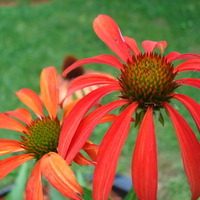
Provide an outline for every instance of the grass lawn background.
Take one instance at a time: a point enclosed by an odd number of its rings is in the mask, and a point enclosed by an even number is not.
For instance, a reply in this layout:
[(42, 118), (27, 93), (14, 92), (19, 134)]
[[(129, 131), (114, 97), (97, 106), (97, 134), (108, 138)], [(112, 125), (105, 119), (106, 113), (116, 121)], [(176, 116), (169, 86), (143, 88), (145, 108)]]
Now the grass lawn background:
[[(12, 6), (2, 6), (2, 1), (0, 1), (0, 93), (0, 112), (4, 112), (10, 110), (14, 110), (19, 107), (25, 107), (17, 98), (14, 93), (22, 88), (29, 88), (39, 93), (39, 78), (41, 70), (45, 67), (54, 66), (60, 71), (60, 67), (65, 56), (70, 53), (74, 54), (79, 58), (83, 58), (90, 57), (101, 54), (113, 54), (109, 48), (97, 37), (92, 28), (92, 23), (95, 17), (99, 14), (106, 14), (112, 17), (118, 24), (124, 36), (134, 37), (140, 47), (143, 40), (155, 40), (153, 41), (165, 40), (169, 43), (165, 53), (176, 51), (182, 53), (195, 53), (200, 54), (200, 33), (199, 18), (200, 2), (194, 0), (188, 1), (184, 0), (170, 1), (146, 0), (134, 1), (128, 0), (124, 1), (116, 0), (86, 1), (76, 0), (57, 0), (44, 3), (31, 5), (31, 1), (14, 1), (18, 5)], [(178, 143), (170, 119), (165, 115), (165, 125), (164, 129), (158, 122), (156, 125), (158, 152), (159, 172), (159, 186), (158, 199), (173, 200), (180, 199), (185, 200), (190, 199), (190, 193), (189, 189), (182, 165)], [(122, 152), (118, 168), (118, 173), (130, 175), (130, 170), (131, 158), (137, 131), (133, 128)], [(95, 143), (100, 143), (102, 137), (108, 128), (107, 124), (97, 126), (91, 138)], [(190, 96), (200, 103), (200, 97), (198, 89), (187, 86), (183, 86), (178, 91)], [(116, 75), (117, 71), (113, 67), (99, 64), (90, 64), (85, 67), (97, 70), (109, 72)], [(180, 109), (180, 112), (193, 128), (197, 132), (191, 117), (184, 107), (177, 103)], [(4, 130), (0, 130), (0, 136), (6, 138), (18, 138), (18, 134), (11, 131)], [(188, 72), (180, 74), (180, 78), (184, 77), (189, 77), (200, 78), (200, 74), (196, 72)], [(102, 103), (107, 103), (109, 98), (104, 98)], [(88, 168), (82, 167), (85, 172)], [(91, 169), (87, 172), (91, 174)]]

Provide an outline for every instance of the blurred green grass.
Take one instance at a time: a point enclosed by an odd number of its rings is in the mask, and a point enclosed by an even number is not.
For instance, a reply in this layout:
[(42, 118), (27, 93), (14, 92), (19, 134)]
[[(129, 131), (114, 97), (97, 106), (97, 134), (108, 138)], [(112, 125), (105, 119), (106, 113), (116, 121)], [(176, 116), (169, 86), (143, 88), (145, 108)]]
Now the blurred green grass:
[[(0, 62), (0, 112), (11, 110), (24, 106), (17, 98), (14, 93), (22, 88), (29, 88), (34, 90), (39, 93), (39, 78), (41, 70), (45, 67), (54, 66), (60, 71), (60, 67), (65, 56), (70, 53), (74, 54), (79, 58), (91, 57), (100, 54), (113, 54), (102, 41), (100, 41), (93, 31), (92, 24), (95, 17), (99, 14), (106, 14), (112, 17), (118, 24), (123, 34), (124, 35), (135, 38), (141, 48), (142, 40), (165, 40), (169, 43), (165, 53), (176, 51), (183, 53), (187, 52), (200, 54), (200, 36), (199, 18), (200, 2), (193, 0), (189, 1), (183, 0), (172, 1), (144, 0), (137, 1), (129, 0), (125, 1), (115, 0), (90, 0), (86, 1), (76, 0), (61, 0), (51, 1), (44, 3), (32, 5), (31, 1), (16, 1), (20, 3), (14, 7), (0, 6)], [(156, 123), (159, 166), (159, 188), (158, 199), (172, 200), (181, 199), (185, 200), (190, 198), (190, 193), (189, 189), (182, 165), (179, 147), (170, 119), (165, 116), (165, 125), (164, 129), (159, 123)], [(118, 168), (118, 173), (129, 175), (130, 171), (131, 158), (137, 131), (133, 128), (125, 145), (124, 146)], [(98, 125), (91, 138), (95, 143), (100, 143), (102, 137), (110, 125), (106, 124), (103, 126)], [(197, 89), (185, 86), (183, 86), (179, 91), (190, 96), (199, 102), (200, 96)], [(113, 67), (96, 64), (90, 64), (85, 67), (101, 71), (104, 71), (116, 74), (116, 70)], [(191, 117), (184, 107), (176, 102), (180, 108), (180, 112), (193, 128), (197, 132)], [(8, 138), (18, 135), (10, 131), (0, 130), (0, 136)], [(196, 72), (191, 72), (180, 75), (184, 77), (191, 77), (200, 78), (200, 74)], [(103, 103), (107, 102), (109, 98), (104, 98)], [(88, 174), (93, 170), (90, 167)], [(83, 167), (85, 172), (88, 169)]]

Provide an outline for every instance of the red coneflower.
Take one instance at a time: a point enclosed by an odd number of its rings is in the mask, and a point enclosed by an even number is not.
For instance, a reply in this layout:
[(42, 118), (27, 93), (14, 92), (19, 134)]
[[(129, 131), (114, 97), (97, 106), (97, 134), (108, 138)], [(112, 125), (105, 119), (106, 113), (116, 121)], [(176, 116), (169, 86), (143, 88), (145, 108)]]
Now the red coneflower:
[[(74, 174), (69, 167), (70, 163), (65, 161), (64, 157), (59, 154), (57, 150), (59, 147), (58, 143), (62, 143), (60, 140), (60, 135), (63, 131), (62, 127), (64, 123), (69, 123), (65, 119), (69, 112), (75, 104), (76, 102), (71, 103), (68, 107), (65, 108), (64, 114), (62, 120), (57, 119), (57, 111), (59, 103), (58, 78), (56, 70), (54, 67), (49, 67), (42, 70), (40, 81), (41, 94), (44, 105), (47, 110), (49, 115), (45, 117), (43, 110), (42, 102), (39, 96), (33, 91), (29, 89), (22, 89), (16, 93), (17, 97), (38, 116), (35, 120), (32, 118), (30, 113), (26, 108), (21, 108), (4, 113), (0, 113), (0, 128), (13, 130), (22, 133), (21, 141), (6, 139), (0, 139), (0, 155), (3, 155), (16, 152), (23, 152), (23, 154), (15, 155), (0, 161), (0, 179), (4, 178), (10, 172), (25, 162), (31, 159), (36, 159), (36, 164), (29, 178), (26, 189), (26, 200), (43, 200), (41, 175), (44, 175), (47, 180), (58, 190), (65, 196), (74, 199), (80, 200), (83, 193), (83, 189), (78, 183)], [(98, 146), (88, 141), (79, 149), (83, 149), (92, 158), (92, 162), (86, 158), (79, 152), (74, 156), (73, 160), (80, 164), (86, 165), (90, 164), (94, 165), (96, 160), (97, 150)], [(76, 144), (70, 143), (68, 150)], [(66, 138), (70, 139), (66, 133), (65, 135)], [(18, 122), (19, 119), (23, 123)]]
[[(66, 132), (75, 133), (76, 137), (76, 144), (82, 145), (87, 140), (99, 119), (107, 113), (116, 108), (123, 105), (123, 111), (117, 117), (104, 137), (100, 146), (98, 155), (97, 164), (94, 174), (93, 189), (93, 198), (96, 200), (107, 200), (113, 181), (119, 156), (130, 129), (130, 124), (133, 114), (136, 113), (136, 123), (140, 122), (140, 126), (134, 150), (132, 162), (132, 178), (135, 192), (140, 200), (155, 200), (157, 195), (157, 156), (155, 132), (153, 117), (155, 112), (160, 114), (159, 120), (162, 122), (161, 110), (165, 109), (169, 114), (173, 123), (180, 146), (183, 163), (190, 187), (192, 195), (192, 200), (197, 200), (200, 196), (200, 144), (195, 134), (183, 117), (175, 110), (171, 104), (173, 99), (180, 101), (190, 112), (200, 131), (200, 108), (199, 104), (189, 97), (183, 94), (174, 93), (175, 89), (183, 85), (189, 85), (195, 87), (200, 88), (200, 79), (190, 78), (174, 80), (179, 73), (185, 71), (200, 71), (200, 56), (195, 54), (181, 54), (173, 51), (164, 57), (163, 52), (167, 45), (166, 41), (153, 42), (155, 41), (143, 41), (142, 45), (145, 51), (144, 54), (140, 51), (134, 38), (123, 37), (118, 26), (113, 19), (105, 15), (99, 15), (94, 21), (93, 26), (96, 33), (123, 62), (111, 55), (101, 55), (80, 60), (70, 66), (63, 74), (63, 76), (80, 65), (92, 63), (101, 63), (110, 65), (120, 70), (120, 74), (116, 80), (102, 75), (86, 75), (74, 80), (68, 89), (68, 95), (82, 88), (98, 84), (105, 84), (80, 100), (69, 115), (71, 126), (65, 124), (63, 128)], [(82, 123), (78, 123), (91, 107), (101, 98), (114, 91), (120, 91), (119, 99), (101, 107), (84, 118)], [(69, 142), (65, 140), (59, 147), (59, 151), (62, 156), (66, 155), (65, 145)], [(174, 68), (173, 61), (182, 59), (186, 59), (186, 61)], [(73, 156), (78, 150), (78, 145), (67, 159), (71, 161)], [(155, 47), (159, 49), (160, 53), (154, 52)], [(61, 134), (61, 138), (65, 136)]]

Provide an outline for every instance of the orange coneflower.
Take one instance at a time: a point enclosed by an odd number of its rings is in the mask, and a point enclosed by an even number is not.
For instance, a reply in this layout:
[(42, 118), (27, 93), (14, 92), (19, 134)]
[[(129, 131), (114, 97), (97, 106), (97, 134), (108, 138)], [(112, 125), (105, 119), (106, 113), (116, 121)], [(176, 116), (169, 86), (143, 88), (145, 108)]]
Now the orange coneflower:
[[(0, 113), (0, 128), (13, 130), (22, 133), (21, 141), (6, 139), (0, 139), (0, 155), (3, 155), (16, 152), (23, 152), (23, 154), (15, 155), (0, 161), (0, 179), (4, 178), (9, 173), (20, 165), (29, 160), (34, 159), (36, 163), (28, 181), (26, 189), (26, 200), (43, 200), (41, 175), (44, 175), (51, 185), (61, 192), (65, 196), (74, 199), (80, 200), (83, 193), (83, 188), (79, 185), (73, 172), (69, 166), (71, 162), (66, 162), (65, 158), (60, 155), (57, 149), (59, 148), (59, 144), (63, 144), (60, 140), (60, 135), (63, 131), (62, 125), (69, 122), (65, 118), (76, 102), (74, 102), (65, 108), (64, 114), (62, 120), (58, 120), (57, 113), (59, 102), (58, 79), (56, 69), (53, 67), (49, 67), (42, 70), (40, 80), (40, 84), (42, 100), (40, 98), (35, 92), (29, 89), (22, 89), (16, 93), (17, 97), (38, 116), (34, 120), (29, 111), (24, 108), (19, 108), (15, 110), (4, 113)], [(91, 143), (88, 140), (80, 149), (85, 150), (88, 155), (93, 159), (89, 160), (79, 152), (71, 159), (80, 164), (86, 165), (90, 164), (95, 165), (98, 146)], [(69, 142), (70, 146), (65, 148), (69, 150), (77, 145), (72, 140), (74, 134), (65, 134), (65, 136)], [(43, 113), (42, 99), (48, 113), (48, 117)]]
[[(157, 194), (157, 156), (155, 130), (154, 126), (153, 115), (157, 113), (158, 120), (163, 122), (161, 110), (166, 110), (169, 114), (173, 123), (180, 146), (183, 163), (190, 187), (192, 195), (192, 200), (197, 200), (200, 196), (200, 144), (195, 134), (183, 117), (173, 108), (172, 104), (174, 99), (179, 101), (188, 109), (200, 131), (200, 105), (187, 95), (175, 93), (175, 89), (186, 84), (200, 89), (200, 79), (195, 78), (175, 79), (180, 72), (193, 70), (200, 71), (200, 56), (195, 54), (181, 54), (174, 51), (165, 56), (163, 54), (168, 42), (162, 41), (157, 42), (151, 41), (143, 41), (142, 46), (146, 52), (141, 52), (133, 38), (123, 37), (118, 26), (114, 20), (108, 16), (104, 15), (100, 15), (94, 20), (93, 27), (96, 33), (123, 62), (111, 55), (100, 55), (90, 58), (80, 60), (70, 66), (63, 74), (63, 76), (80, 65), (92, 63), (101, 63), (111, 65), (118, 69), (120, 74), (117, 79), (110, 78), (102, 75), (87, 75), (77, 78), (73, 81), (68, 89), (68, 95), (84, 87), (100, 84), (106, 85), (93, 91), (78, 102), (69, 116), (72, 126), (67, 125), (63, 128), (72, 132), (76, 131), (76, 139), (77, 144), (81, 139), (81, 145), (86, 141), (100, 118), (115, 108), (122, 106), (121, 113), (115, 120), (104, 137), (100, 146), (98, 155), (97, 164), (94, 171), (93, 192), (93, 196), (94, 200), (107, 200), (113, 181), (119, 156), (130, 129), (130, 124), (133, 114), (136, 113), (135, 117), (136, 123), (140, 125), (134, 150), (132, 162), (132, 178), (135, 192), (140, 200), (156, 200)], [(119, 91), (119, 99), (101, 107), (88, 115), (84, 121), (88, 123), (80, 123), (77, 131), (77, 123), (80, 122), (82, 116), (101, 98), (112, 92)], [(65, 156), (67, 152), (64, 148), (68, 141), (63, 141), (63, 144), (59, 148), (61, 155)], [(173, 61), (184, 59), (188, 60), (183, 62), (174, 68)], [(153, 52), (156, 47), (161, 53)]]

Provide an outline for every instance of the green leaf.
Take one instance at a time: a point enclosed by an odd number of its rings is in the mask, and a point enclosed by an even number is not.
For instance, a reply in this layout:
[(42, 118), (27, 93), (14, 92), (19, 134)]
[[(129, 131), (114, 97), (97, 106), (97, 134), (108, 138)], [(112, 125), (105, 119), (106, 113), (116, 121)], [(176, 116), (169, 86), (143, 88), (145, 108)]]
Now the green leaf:
[(127, 195), (124, 200), (137, 200), (138, 199), (133, 189), (134, 188), (132, 188)]
[(155, 110), (154, 113), (158, 121), (164, 126), (164, 118), (160, 110)]
[(20, 167), (18, 175), (16, 178), (16, 180), (13, 188), (11, 192), (6, 196), (6, 200), (21, 199), (23, 199), (23, 195), (24, 193), (27, 180), (29, 168), (28, 167), (28, 163), (25, 163)]

